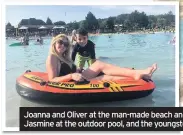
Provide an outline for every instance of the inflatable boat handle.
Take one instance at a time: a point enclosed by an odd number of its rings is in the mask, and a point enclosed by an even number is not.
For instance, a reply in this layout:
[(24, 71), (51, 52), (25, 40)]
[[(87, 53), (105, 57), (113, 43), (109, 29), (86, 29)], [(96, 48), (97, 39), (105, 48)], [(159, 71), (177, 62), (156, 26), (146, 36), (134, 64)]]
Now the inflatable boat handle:
[(40, 84), (42, 86), (47, 85), (48, 82), (44, 81), (41, 81)]
[(89, 80), (88, 82), (85, 78), (84, 81), (75, 81), (75, 85), (79, 85), (88, 84), (91, 82)]
[(31, 70), (26, 70), (25, 73), (31, 72)]

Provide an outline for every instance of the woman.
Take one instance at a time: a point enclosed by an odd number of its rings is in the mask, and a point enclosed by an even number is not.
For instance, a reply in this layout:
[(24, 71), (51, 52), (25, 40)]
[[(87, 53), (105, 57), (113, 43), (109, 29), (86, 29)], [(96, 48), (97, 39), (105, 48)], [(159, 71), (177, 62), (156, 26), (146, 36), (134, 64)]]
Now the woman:
[[(58, 35), (52, 39), (51, 44), (50, 53), (47, 59), (46, 63), (46, 67), (48, 74), (49, 81), (57, 82), (74, 80), (77, 81), (82, 81), (85, 79), (89, 81), (94, 80), (115, 80), (122, 79), (125, 77), (130, 77), (137, 80), (140, 79), (145, 76), (149, 78), (150, 79), (152, 75), (157, 68), (157, 64), (153, 64), (152, 66), (142, 70), (135, 70), (126, 68), (122, 68), (96, 60), (89, 68), (85, 70), (81, 73), (76, 73), (76, 68), (70, 58), (70, 54), (69, 54), (71, 46), (69, 42), (69, 40), (66, 35), (60, 34)], [(102, 75), (98, 76), (100, 73), (104, 73)]]

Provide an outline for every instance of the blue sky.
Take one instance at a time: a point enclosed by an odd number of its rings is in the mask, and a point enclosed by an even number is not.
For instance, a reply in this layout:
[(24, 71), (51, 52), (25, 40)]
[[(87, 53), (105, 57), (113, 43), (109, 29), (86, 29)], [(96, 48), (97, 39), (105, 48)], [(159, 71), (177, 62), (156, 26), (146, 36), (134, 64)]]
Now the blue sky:
[(32, 18), (41, 19), (45, 22), (48, 16), (53, 22), (60, 21), (64, 21), (67, 23), (75, 20), (78, 21), (85, 19), (86, 15), (90, 11), (94, 14), (96, 18), (106, 18), (110, 16), (116, 16), (120, 14), (126, 13), (130, 13), (135, 10), (137, 10), (141, 12), (144, 11), (147, 15), (154, 14), (154, 15), (167, 13), (168, 11), (172, 11), (175, 15), (175, 6), (164, 5), (159, 5), (139, 6), (112, 6), (100, 6), (102, 5), (96, 6), (97, 5), (93, 6), (92, 5), (88, 6), (81, 6), (75, 5), (77, 6), (53, 5), (54, 6), (48, 5), (43, 6), (41, 5), (36, 5), (38, 6), (32, 5), (33, 6), (27, 5), (20, 5), (22, 6), (16, 5), (10, 5), (6, 6), (6, 23), (9, 22), (13, 25), (17, 25), (20, 21), (22, 19), (27, 19)]

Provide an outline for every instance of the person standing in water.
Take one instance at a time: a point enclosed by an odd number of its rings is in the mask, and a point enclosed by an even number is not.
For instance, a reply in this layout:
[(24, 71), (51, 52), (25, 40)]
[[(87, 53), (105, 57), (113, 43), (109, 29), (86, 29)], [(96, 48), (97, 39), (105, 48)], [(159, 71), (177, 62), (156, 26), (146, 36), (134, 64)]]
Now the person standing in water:
[(29, 37), (28, 33), (24, 33), (26, 34), (21, 38), (21, 44), (28, 45), (29, 45)]
[(36, 41), (41, 44), (43, 44), (43, 37), (42, 39), (41, 34), (39, 34), (37, 40)]

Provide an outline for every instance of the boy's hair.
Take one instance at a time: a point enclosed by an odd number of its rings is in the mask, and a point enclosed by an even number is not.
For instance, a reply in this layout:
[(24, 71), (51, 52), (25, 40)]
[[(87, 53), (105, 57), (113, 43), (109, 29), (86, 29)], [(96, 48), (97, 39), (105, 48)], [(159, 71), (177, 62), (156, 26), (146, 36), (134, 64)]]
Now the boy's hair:
[(84, 36), (88, 36), (88, 32), (83, 28), (79, 28), (76, 33), (77, 34)]

